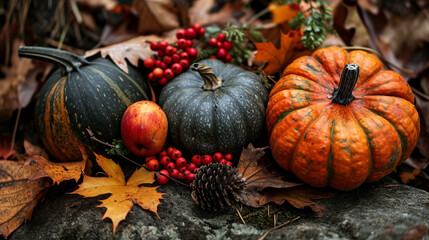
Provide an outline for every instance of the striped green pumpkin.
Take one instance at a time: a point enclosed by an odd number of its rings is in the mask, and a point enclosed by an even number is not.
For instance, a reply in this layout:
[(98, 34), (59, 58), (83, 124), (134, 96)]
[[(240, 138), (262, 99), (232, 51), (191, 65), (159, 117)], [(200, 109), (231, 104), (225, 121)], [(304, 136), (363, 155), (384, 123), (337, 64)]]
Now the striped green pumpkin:
[(136, 68), (128, 65), (129, 73), (124, 72), (108, 59), (100, 58), (90, 61), (80, 56), (64, 51), (50, 48), (36, 47), (20, 47), (19, 56), (39, 59), (58, 64), (62, 67), (53, 72), (41, 90), (36, 103), (36, 123), (45, 148), (59, 161), (74, 161), (82, 158), (78, 146), (81, 145), (96, 152), (103, 153), (105, 148), (91, 139), (86, 129), (90, 129), (98, 139), (107, 142), (121, 138), (120, 129), (121, 118), (127, 107), (134, 102), (141, 100), (148, 100), (150, 91), (143, 77)]

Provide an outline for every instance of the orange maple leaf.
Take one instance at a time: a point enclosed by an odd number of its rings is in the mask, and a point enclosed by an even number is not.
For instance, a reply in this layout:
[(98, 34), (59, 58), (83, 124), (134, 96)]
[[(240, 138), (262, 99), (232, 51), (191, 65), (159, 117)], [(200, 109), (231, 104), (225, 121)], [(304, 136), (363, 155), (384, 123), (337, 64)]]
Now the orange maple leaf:
[(301, 40), (302, 34), (301, 30), (300, 29), (296, 30), (292, 30), (285, 34), (281, 32), (280, 48), (277, 49), (272, 42), (264, 43), (254, 43), (257, 49), (256, 57), (254, 62), (268, 62), (268, 64), (263, 71), (268, 75), (272, 75), (282, 70), (289, 64), (294, 60), (302, 56), (311, 54), (313, 50), (310, 50), (304, 47)]
[(154, 173), (143, 168), (136, 170), (126, 183), (125, 181), (125, 177), (123, 172), (119, 165), (112, 160), (95, 153), (98, 165), (107, 173), (108, 177), (98, 177), (84, 176), (82, 184), (80, 184), (78, 189), (71, 194), (79, 194), (85, 197), (95, 197), (104, 194), (110, 193), (111, 196), (103, 200), (99, 200), (103, 203), (97, 207), (105, 207), (107, 210), (102, 219), (109, 218), (113, 221), (113, 232), (114, 234), (120, 221), (125, 220), (126, 216), (136, 202), (142, 208), (153, 212), (160, 218), (157, 212), (157, 209), (163, 194), (155, 190), (159, 187), (141, 187), (138, 185), (152, 183), (155, 181), (154, 177)]

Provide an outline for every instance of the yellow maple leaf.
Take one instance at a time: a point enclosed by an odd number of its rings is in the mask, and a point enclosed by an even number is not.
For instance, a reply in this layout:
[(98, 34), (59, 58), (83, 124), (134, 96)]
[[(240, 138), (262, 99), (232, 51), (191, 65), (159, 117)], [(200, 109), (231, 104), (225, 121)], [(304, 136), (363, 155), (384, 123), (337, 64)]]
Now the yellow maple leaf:
[(104, 194), (112, 194), (107, 199), (101, 200), (102, 204), (97, 207), (105, 207), (107, 209), (102, 219), (109, 218), (113, 221), (113, 232), (114, 234), (120, 221), (124, 220), (134, 204), (135, 203), (144, 209), (154, 212), (159, 217), (157, 209), (163, 194), (155, 190), (159, 187), (149, 187), (143, 186), (141, 187), (138, 185), (152, 183), (155, 181), (154, 177), (154, 173), (143, 168), (136, 170), (126, 183), (124, 174), (120, 166), (110, 159), (109, 159), (95, 153), (98, 165), (104, 170), (108, 177), (98, 177), (84, 176), (82, 184), (80, 184), (78, 189), (71, 193), (75, 194), (79, 194), (85, 197), (95, 197)]
[(285, 34), (281, 32), (280, 48), (277, 49), (272, 42), (264, 43), (254, 43), (257, 49), (257, 51), (254, 62), (269, 62), (264, 71), (267, 75), (271, 75), (276, 73), (282, 70), (289, 64), (294, 60), (301, 56), (308, 55), (312, 53), (312, 51), (304, 47), (301, 40), (302, 34), (301, 29), (292, 30)]

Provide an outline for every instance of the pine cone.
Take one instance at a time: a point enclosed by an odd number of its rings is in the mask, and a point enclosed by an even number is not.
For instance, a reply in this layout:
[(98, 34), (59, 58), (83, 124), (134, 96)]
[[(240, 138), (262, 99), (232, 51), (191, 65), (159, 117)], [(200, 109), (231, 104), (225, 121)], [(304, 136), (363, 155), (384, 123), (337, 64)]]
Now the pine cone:
[(193, 182), (191, 184), (193, 190), (191, 195), (194, 200), (202, 209), (207, 210), (216, 211), (224, 209), (241, 200), (238, 193), (245, 189), (245, 181), (241, 175), (237, 175), (238, 169), (229, 165), (217, 163), (212, 163), (207, 165), (202, 166), (198, 171)]

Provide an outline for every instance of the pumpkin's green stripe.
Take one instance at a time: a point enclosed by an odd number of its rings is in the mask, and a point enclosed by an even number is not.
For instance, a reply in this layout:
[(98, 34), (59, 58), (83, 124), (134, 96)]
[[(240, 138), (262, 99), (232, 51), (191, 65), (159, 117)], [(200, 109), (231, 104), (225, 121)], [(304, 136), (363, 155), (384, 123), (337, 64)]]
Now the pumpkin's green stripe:
[(333, 156), (333, 152), (334, 136), (335, 118), (333, 118), (332, 123), (331, 130), (330, 147), (330, 148), (327, 161), (327, 184), (329, 185), (330, 182), (334, 175), (334, 171), (332, 166)]
[(89, 69), (90, 67), (92, 71), (95, 72), (102, 77), (102, 78), (111, 88), (118, 96), (126, 106), (132, 105), (131, 104), (134, 102), (126, 96), (125, 95), (121, 88), (109, 77), (107, 76), (101, 71), (94, 67), (90, 66), (88, 66)]
[[(313, 107), (317, 104), (318, 100), (315, 100), (313, 101), (317, 103), (312, 105), (310, 104), (306, 106), (301, 107), (289, 110), (281, 112), (278, 116), (276, 121), (273, 126), (272, 129), (274, 129), (274, 127), (278, 124), (286, 117), (291, 113), (295, 111), (309, 107)], [(322, 102), (324, 101), (319, 101)]]

